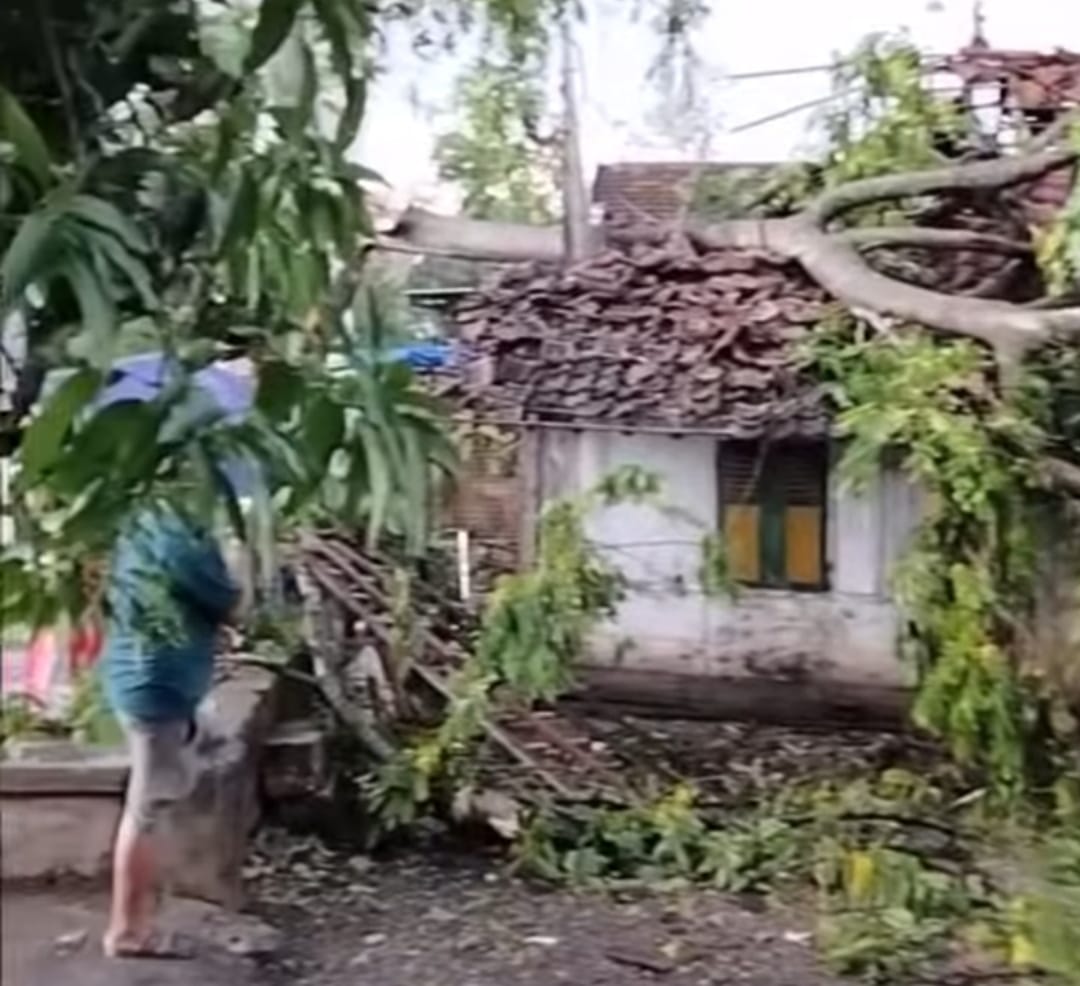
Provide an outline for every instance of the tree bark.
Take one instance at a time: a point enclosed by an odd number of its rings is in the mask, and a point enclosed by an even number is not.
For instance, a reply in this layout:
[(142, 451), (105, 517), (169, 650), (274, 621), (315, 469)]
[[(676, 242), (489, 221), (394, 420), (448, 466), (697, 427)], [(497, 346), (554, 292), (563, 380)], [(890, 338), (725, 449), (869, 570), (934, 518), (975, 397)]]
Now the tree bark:
[(1075, 497), (1080, 497), (1080, 466), (1064, 460), (1051, 458), (1042, 461), (1041, 469), (1047, 482), (1051, 487)]
[[(706, 249), (740, 248), (765, 249), (800, 263), (807, 273), (837, 300), (853, 308), (874, 311), (939, 331), (976, 339), (992, 347), (1007, 373), (1031, 350), (1054, 339), (1080, 339), (1080, 305), (1046, 310), (969, 296), (955, 296), (902, 282), (872, 269), (857, 248), (874, 249), (890, 244), (960, 249), (991, 249), (1016, 255), (1026, 251), (1025, 245), (1001, 238), (955, 230), (897, 229), (829, 230), (832, 220), (855, 208), (878, 202), (952, 191), (1000, 189), (1040, 177), (1046, 172), (1075, 164), (1079, 154), (1072, 147), (1050, 148), (1000, 159), (854, 181), (822, 193), (801, 212), (790, 218), (728, 221), (706, 225), (689, 225), (684, 233)], [(443, 217), (413, 208), (404, 215), (392, 236), (415, 246), (465, 257), (510, 262), (561, 259), (563, 243), (559, 227), (536, 227)], [(619, 231), (619, 240), (655, 240), (678, 230), (654, 227)], [(593, 226), (588, 235), (594, 245), (603, 241), (604, 231)]]
[(864, 252), (887, 248), (906, 247), (941, 250), (952, 250), (997, 253), (1016, 256), (1027, 256), (1033, 253), (1032, 244), (999, 236), (958, 229), (940, 229), (901, 226), (897, 227), (874, 227), (849, 229), (838, 235), (844, 241), (857, 247)]

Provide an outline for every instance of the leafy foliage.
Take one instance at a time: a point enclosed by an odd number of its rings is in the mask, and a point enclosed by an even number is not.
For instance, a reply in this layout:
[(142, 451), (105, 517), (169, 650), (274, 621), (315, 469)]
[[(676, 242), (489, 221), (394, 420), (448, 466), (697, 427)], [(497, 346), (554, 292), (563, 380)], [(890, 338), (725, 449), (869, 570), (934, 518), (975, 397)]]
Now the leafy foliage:
[(482, 59), (458, 80), (454, 105), (459, 117), (452, 131), (439, 137), (435, 152), (441, 177), (458, 185), (464, 191), (463, 211), (474, 218), (544, 223), (552, 221), (557, 160), (550, 143), (538, 134), (542, 116), (542, 92), (535, 72), (525, 66)]
[[(388, 360), (385, 310), (361, 286), (357, 261), (371, 232), (361, 185), (377, 176), (345, 158), (361, 118), (373, 31), (368, 6), (349, 0), (267, 0), (258, 6), (150, 3), (137, 10), (125, 0), (110, 0), (93, 8), (79, 4), (44, 26), (64, 65), (78, 66), (80, 90), (28, 67), (13, 74), (18, 87), (0, 92), (1, 319), (27, 327), (26, 365), (60, 368), (61, 384), (43, 391), (29, 377), (14, 413), (5, 419), (6, 445), (17, 445), (17, 544), (4, 548), (3, 618), (33, 624), (82, 607), (81, 559), (107, 553), (120, 523), (136, 504), (171, 501), (206, 518), (223, 511), (245, 533), (223, 463), (243, 463), (267, 485), (264, 510), (276, 504), (279, 524), (325, 512), (366, 526), (372, 540), (388, 527), (404, 535), (412, 552), (424, 549), (436, 472), (452, 468), (454, 455), (437, 406), (420, 392), (407, 369)], [(195, 373), (220, 356), (252, 356), (258, 380), (257, 408), (243, 420), (228, 419), (192, 381)], [(103, 402), (108, 369), (119, 355), (147, 351), (165, 353), (171, 377), (156, 401)], [(61, 105), (69, 126), (25, 108)]]
[(823, 116), (829, 149), (822, 172), (828, 186), (859, 178), (926, 168), (946, 162), (945, 148), (958, 146), (972, 135), (965, 133), (965, 118), (956, 105), (932, 92), (918, 48), (904, 39), (875, 34), (863, 42), (850, 57), (838, 62), (834, 70), (834, 92), (837, 96)]
[(608, 476), (581, 498), (550, 503), (541, 519), (535, 569), (502, 578), (488, 602), (473, 656), (453, 677), (448, 711), (434, 732), (405, 749), (379, 773), (372, 786), (373, 807), (385, 832), (408, 826), (436, 794), (435, 783), (453, 786), (469, 768), (468, 755), (473, 749), (492, 706), (492, 691), (503, 685), (519, 700), (552, 699), (566, 689), (589, 630), (614, 607), (619, 598), (620, 578), (585, 538), (584, 519), (595, 506), (656, 495), (657, 478), (631, 467)]
[(875, 777), (783, 788), (761, 804), (720, 810), (701, 803), (693, 788), (685, 784), (623, 806), (555, 806), (536, 812), (517, 842), (517, 863), (526, 872), (550, 881), (615, 886), (693, 881), (730, 891), (765, 895), (800, 883), (817, 888), (819, 909), (817, 944), (836, 971), (892, 984), (934, 972), (934, 964), (962, 942), (969, 953), (1022, 973), (1038, 971), (1074, 975), (1077, 968), (1074, 931), (1077, 843), (1072, 823), (1063, 818), (1050, 828), (1052, 851), (1038, 850), (1020, 885), (1001, 869), (1031, 855), (1020, 848), (1032, 839), (1031, 830), (1021, 828), (1002, 841), (1000, 825), (984, 821), (977, 792), (959, 798), (933, 780), (893, 768)]
[[(872, 35), (834, 66), (832, 94), (818, 120), (825, 137), (825, 153), (813, 163), (751, 169), (726, 169), (702, 174), (692, 196), (695, 210), (712, 219), (789, 215), (817, 192), (849, 181), (943, 165), (959, 153), (977, 146), (981, 139), (960, 106), (934, 92), (919, 50), (904, 37)], [(910, 220), (912, 202), (855, 211), (850, 218), (856, 221), (902, 223)]]
[[(1064, 207), (1050, 226), (1036, 235), (1036, 248), (1037, 258), (1045, 279), (1048, 293), (1052, 296), (1066, 295), (1080, 289), (1080, 175), (1074, 179), (1073, 188)], [(1080, 147), (1080, 126), (1074, 126), (1072, 136), (1073, 145)]]
[(843, 324), (823, 329), (816, 339), (813, 357), (839, 409), (838, 425), (847, 441), (841, 468), (851, 483), (866, 482), (889, 455), (927, 490), (927, 510), (914, 547), (895, 574), (896, 593), (909, 621), (909, 643), (921, 674), (915, 720), (947, 739), (960, 760), (986, 765), (1003, 792), (1024, 787), (1044, 750), (1036, 690), (1013, 645), (1032, 604), (1034, 563), (1027, 495), (1044, 436), (1022, 409), (993, 393), (985, 354), (969, 343), (941, 343), (915, 332), (866, 340)]
[[(489, 598), (472, 655), (451, 680), (452, 697), (445, 715), (434, 732), (409, 746), (374, 778), (371, 788), (373, 808), (385, 832), (408, 826), (442, 793), (466, 783), (484, 721), (495, 708), (496, 693), (521, 704), (555, 700), (573, 684), (574, 669), (587, 644), (588, 635), (602, 619), (613, 614), (622, 596), (623, 578), (587, 537), (587, 518), (597, 509), (628, 503), (647, 504), (663, 509), (658, 477), (633, 465), (611, 472), (582, 496), (549, 503), (540, 520), (537, 561), (531, 569), (502, 578)], [(708, 535), (704, 538), (702, 584), (706, 592), (730, 591), (726, 560), (720, 543)]]

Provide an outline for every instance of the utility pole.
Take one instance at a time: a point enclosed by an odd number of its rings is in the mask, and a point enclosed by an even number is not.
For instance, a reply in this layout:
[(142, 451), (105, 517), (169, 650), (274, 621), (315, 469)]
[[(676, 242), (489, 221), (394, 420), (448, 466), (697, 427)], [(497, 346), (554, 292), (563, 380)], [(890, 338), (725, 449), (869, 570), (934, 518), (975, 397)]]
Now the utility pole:
[(983, 0), (973, 0), (972, 16), (973, 22), (973, 34), (971, 47), (984, 48), (988, 47), (985, 31), (986, 19)]
[(585, 190), (576, 89), (575, 51), (573, 41), (571, 4), (561, 14), (562, 66), (561, 90), (564, 107), (563, 176), (563, 223), (564, 255), (567, 263), (573, 263), (588, 255), (590, 239), (588, 198)]

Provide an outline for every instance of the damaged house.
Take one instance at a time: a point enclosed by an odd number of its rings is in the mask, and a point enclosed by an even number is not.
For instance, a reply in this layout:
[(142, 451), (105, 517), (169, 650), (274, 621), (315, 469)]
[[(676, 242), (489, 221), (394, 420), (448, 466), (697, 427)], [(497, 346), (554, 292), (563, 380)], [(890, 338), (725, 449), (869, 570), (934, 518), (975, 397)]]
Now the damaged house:
[[(472, 419), (503, 427), (519, 436), (516, 509), (526, 558), (544, 502), (582, 494), (620, 466), (635, 465), (660, 477), (666, 510), (632, 504), (603, 509), (590, 518), (589, 535), (627, 580), (627, 594), (615, 617), (595, 635), (587, 662), (586, 683), (607, 699), (712, 715), (781, 714), (788, 718), (875, 718), (903, 707), (914, 672), (899, 657), (903, 617), (891, 597), (891, 576), (921, 518), (920, 490), (900, 470), (884, 465), (866, 489), (852, 490), (838, 476), (839, 448), (822, 389), (804, 368), (799, 348), (833, 302), (798, 264), (769, 254), (736, 248), (700, 250), (670, 230), (685, 209), (687, 191), (709, 167), (738, 180), (762, 167), (625, 164), (602, 168), (593, 195), (615, 244), (619, 225), (656, 223), (657, 237), (636, 237), (627, 249), (609, 249), (567, 268), (537, 265), (513, 268), (455, 308), (452, 331), (470, 355), (455, 398)], [(878, 267), (901, 280), (961, 296), (1030, 301), (1042, 291), (1029, 249), (1005, 257), (959, 249), (948, 256), (898, 248), (875, 256)], [(1080, 58), (1061, 52), (1046, 56), (971, 50), (950, 67), (970, 86), (1000, 85), (1033, 126), (1048, 122), (1038, 115), (1079, 99)], [(1021, 241), (1065, 200), (1072, 174), (1058, 171), (1006, 192), (929, 202), (920, 224), (992, 234)], [(738, 595), (723, 599), (703, 592), (699, 577), (703, 531), (721, 535)]]
[[(486, 418), (522, 428), (519, 457), (526, 545), (543, 503), (583, 493), (620, 466), (635, 465), (660, 477), (664, 508), (621, 504), (592, 516), (588, 533), (627, 580), (627, 595), (615, 619), (597, 635), (589, 658), (591, 683), (607, 696), (633, 701), (635, 696), (709, 713), (746, 711), (742, 706), (783, 700), (774, 683), (788, 683), (793, 707), (835, 713), (898, 705), (906, 679), (897, 655), (898, 615), (889, 597), (889, 573), (918, 520), (918, 493), (900, 473), (888, 469), (863, 493), (845, 489), (834, 468), (837, 456), (821, 388), (800, 369), (798, 345), (826, 313), (828, 298), (793, 264), (744, 250), (699, 254), (685, 243), (608, 253), (558, 274), (519, 269), (457, 311), (457, 329), (472, 353), (473, 399)], [(704, 531), (721, 532), (738, 593), (734, 600), (708, 595), (700, 587), (701, 541)]]

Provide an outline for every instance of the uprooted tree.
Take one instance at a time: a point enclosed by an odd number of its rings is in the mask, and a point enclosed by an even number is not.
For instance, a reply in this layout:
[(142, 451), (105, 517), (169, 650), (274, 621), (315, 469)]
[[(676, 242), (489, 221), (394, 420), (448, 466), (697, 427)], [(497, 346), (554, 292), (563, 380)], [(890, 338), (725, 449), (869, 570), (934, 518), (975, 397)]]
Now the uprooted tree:
[[(375, 177), (347, 158), (386, 27), (404, 21), (421, 40), (447, 40), (479, 18), (509, 55), (542, 71), (560, 19), (568, 26), (579, 7), (559, 0), (457, 0), (453, 3), (268, 0), (257, 3), (38, 0), (3, 4), (0, 193), (4, 343), (21, 336), (26, 351), (0, 353), (17, 378), (2, 420), (3, 452), (14, 459), (17, 537), (0, 559), (1, 619), (34, 624), (84, 603), (81, 562), (108, 547), (131, 504), (163, 496), (207, 512), (223, 487), (214, 462), (242, 453), (259, 463), (286, 533), (318, 517), (403, 534), (416, 552), (425, 546), (431, 474), (450, 460), (439, 412), (400, 369), (380, 362), (383, 317), (362, 290), (365, 257), (380, 246), (490, 260), (564, 262), (564, 249), (630, 248), (675, 236), (702, 252), (760, 248), (795, 261), (840, 305), (807, 356), (834, 394), (852, 468), (897, 449), (934, 494), (934, 508), (899, 581), (922, 674), (919, 714), (963, 755), (989, 768), (1002, 793), (1013, 795), (1056, 775), (1052, 759), (1072, 731), (1058, 681), (1029, 673), (1039, 507), (1067, 509), (1080, 495), (1078, 200), (1076, 192), (1033, 242), (1025, 222), (970, 222), (983, 214), (999, 219), (1002, 194), (1057, 175), (1074, 182), (1078, 151), (1069, 114), (1017, 127), (1009, 149), (971, 139), (966, 118), (925, 88), (920, 58), (909, 49), (869, 49), (841, 69), (860, 96), (829, 121), (833, 141), (822, 167), (795, 170), (714, 222), (688, 216), (672, 229), (641, 223), (590, 229), (582, 224), (580, 178), (568, 167), (567, 223), (575, 231), (451, 218), (411, 208), (382, 236), (373, 231), (360, 184)], [(543, 647), (557, 662), (545, 665), (544, 696), (557, 686), (592, 620), (611, 604), (610, 584), (580, 540), (580, 505), (563, 505), (541, 566), (506, 586), (471, 658), (434, 742), (410, 747), (404, 763), (391, 748), (381, 793), (408, 808), (481, 728), (491, 685), (513, 682)], [(728, 880), (776, 860), (773, 820), (712, 839), (678, 792), (653, 810), (588, 818), (568, 835), (574, 866), (598, 862), (580, 849), (639, 842), (649, 859), (682, 872), (703, 857)], [(221, 355), (250, 355), (259, 381), (255, 412), (241, 425), (186, 408), (190, 376)], [(145, 348), (168, 352), (177, 366), (175, 386), (144, 406), (97, 406), (113, 359)], [(871, 873), (896, 870), (907, 895), (936, 902), (942, 885), (909, 880), (908, 856), (862, 856), (845, 876), (857, 911)], [(661, 39), (670, 59), (706, 9), (697, 0), (655, 0)], [(947, 292), (925, 271), (971, 257), (990, 258), (992, 268), (978, 283)], [(518, 610), (552, 616), (538, 601), (571, 621), (518, 622)], [(891, 956), (898, 934), (921, 934), (915, 920), (877, 942)], [(363, 739), (371, 719), (337, 708)], [(57, 368), (70, 372), (50, 390), (42, 379)], [(808, 856), (782, 838), (782, 855)], [(1014, 295), (1016, 273), (1034, 279)]]
[[(1004, 139), (977, 133), (962, 103), (941, 100), (926, 87), (920, 57), (907, 46), (873, 43), (837, 70), (844, 99), (828, 120), (832, 143), (822, 166), (796, 170), (754, 198), (749, 215), (703, 221), (691, 207), (676, 229), (636, 222), (590, 229), (584, 222), (573, 113), (564, 127), (567, 214), (562, 229), (460, 219), (409, 208), (385, 236), (374, 233), (360, 184), (374, 176), (348, 159), (384, 28), (397, 19), (422, 37), (450, 39), (480, 19), (490, 44), (530, 71), (543, 74), (559, 38), (567, 46), (578, 9), (552, 0), (459, 2), (448, 19), (444, 5), (272, 0), (256, 5), (113, 1), (104, 5), (6, 5), (3, 105), (3, 319), (24, 330), (25, 354), (3, 354), (18, 378), (3, 420), (7, 451), (15, 451), (17, 543), (4, 556), (4, 613), (12, 620), (39, 622), (81, 604), (80, 559), (104, 550), (132, 501), (163, 496), (204, 507), (224, 488), (214, 463), (240, 453), (257, 460), (289, 524), (327, 515), (366, 525), (372, 538), (389, 525), (422, 550), (432, 472), (451, 463), (438, 415), (402, 371), (379, 358), (385, 319), (360, 288), (364, 257), (380, 246), (503, 261), (562, 261), (565, 255), (681, 237), (700, 251), (754, 248), (793, 260), (875, 338), (861, 346), (847, 332), (824, 332), (815, 358), (840, 403), (841, 421), (864, 458), (898, 446), (943, 505), (907, 583), (930, 691), (924, 718), (955, 737), (958, 750), (993, 751), (1003, 778), (1015, 783), (1043, 717), (1032, 725), (1015, 670), (1035, 592), (1024, 513), (1042, 490), (1067, 504), (1080, 494), (1075, 394), (1080, 330), (1077, 192), (1032, 240), (1026, 223), (998, 202), (1053, 177), (1074, 182), (1078, 154), (1074, 112), (1022, 107)], [(187, 406), (189, 374), (224, 354), (252, 356), (259, 382), (255, 413), (240, 425)], [(97, 405), (112, 359), (150, 347), (169, 353), (178, 367), (177, 383), (147, 405)], [(658, 3), (664, 51), (675, 58), (704, 5)], [(950, 293), (926, 272), (974, 256), (991, 263), (980, 283)], [(1075, 62), (1064, 55), (1064, 102), (1075, 101)], [(69, 374), (41, 400), (45, 370)]]
[[(1080, 194), (1075, 183), (1080, 141), (1076, 111), (1020, 112), (997, 134), (982, 134), (963, 102), (936, 96), (923, 79), (927, 68), (910, 46), (880, 40), (871, 42), (837, 72), (845, 92), (857, 79), (861, 92), (829, 116), (830, 151), (821, 165), (781, 169), (742, 197), (749, 215), (731, 215), (729, 195), (724, 219), (702, 219), (691, 206), (685, 219), (668, 227), (634, 215), (585, 229), (579, 239), (592, 253), (613, 249), (633, 252), (676, 239), (699, 253), (750, 249), (793, 261), (837, 303), (837, 314), (821, 323), (807, 358), (834, 398), (851, 479), (886, 454), (898, 454), (931, 494), (929, 516), (896, 581), (921, 674), (919, 721), (946, 737), (960, 756), (986, 764), (1005, 789), (1024, 787), (1074, 735), (1067, 707), (1076, 698), (1075, 641), (1054, 644), (1062, 653), (1038, 654), (1031, 629), (1040, 592), (1040, 558), (1064, 537), (1039, 532), (1039, 511), (1058, 512), (1059, 530), (1074, 529), (1080, 486), (1080, 440), (1076, 399), (1080, 382)], [(502, 261), (559, 263), (564, 257), (565, 230), (440, 216), (415, 208), (401, 214), (383, 242), (452, 255)], [(1027, 199), (1049, 181), (1064, 192), (1036, 229)], [(1075, 593), (1076, 561), (1071, 557), (1064, 577)], [(1060, 56), (1076, 76), (1080, 59)], [(689, 190), (707, 203), (709, 188)], [(969, 72), (960, 57), (951, 67)], [(568, 206), (567, 222), (581, 221)]]

